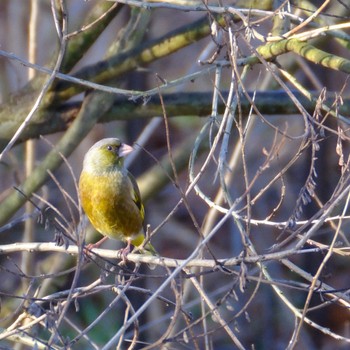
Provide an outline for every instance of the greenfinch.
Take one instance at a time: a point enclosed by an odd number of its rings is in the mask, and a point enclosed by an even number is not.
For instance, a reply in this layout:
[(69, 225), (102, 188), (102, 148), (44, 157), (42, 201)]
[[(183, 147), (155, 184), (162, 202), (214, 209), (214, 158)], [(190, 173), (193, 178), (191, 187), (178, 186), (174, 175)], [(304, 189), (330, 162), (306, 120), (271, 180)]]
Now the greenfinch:
[[(124, 258), (130, 251), (131, 244), (137, 247), (141, 246), (144, 241), (144, 231), (143, 227), (144, 215), (144, 207), (142, 203), (139, 189), (136, 181), (124, 165), (124, 157), (134, 150), (132, 147), (122, 142), (116, 138), (105, 138), (94, 144), (88, 151), (85, 156), (83, 163), (83, 169), (80, 176), (79, 183), (79, 192), (82, 207), (94, 228), (105, 237), (95, 244), (90, 246), (94, 247), (98, 246), (108, 238), (118, 239), (126, 242), (127, 246), (121, 252)], [(149, 243), (145, 246), (145, 250), (155, 255), (157, 255), (152, 245)]]

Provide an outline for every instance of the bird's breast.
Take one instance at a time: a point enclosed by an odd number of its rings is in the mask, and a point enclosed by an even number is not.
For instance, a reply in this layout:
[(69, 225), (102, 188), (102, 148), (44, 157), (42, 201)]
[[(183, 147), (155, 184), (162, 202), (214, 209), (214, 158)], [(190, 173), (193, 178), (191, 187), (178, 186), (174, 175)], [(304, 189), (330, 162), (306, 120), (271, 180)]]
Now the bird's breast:
[(128, 177), (118, 173), (118, 174), (109, 173), (96, 175), (83, 171), (80, 178), (79, 185), (79, 189), (82, 207), (95, 229), (102, 234), (112, 238), (124, 240), (130, 237), (134, 237), (142, 231), (142, 217), (138, 208), (132, 198), (132, 186)]

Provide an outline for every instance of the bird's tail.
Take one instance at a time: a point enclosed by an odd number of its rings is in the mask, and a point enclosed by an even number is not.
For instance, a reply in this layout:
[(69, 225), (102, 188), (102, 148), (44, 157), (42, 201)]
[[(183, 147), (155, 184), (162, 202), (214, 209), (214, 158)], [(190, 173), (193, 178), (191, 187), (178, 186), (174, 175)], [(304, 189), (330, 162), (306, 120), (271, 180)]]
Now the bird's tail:
[(147, 242), (143, 249), (144, 249), (146, 253), (147, 253), (147, 252), (152, 254), (153, 256), (157, 256), (159, 255), (152, 244), (149, 242)]
[[(150, 242), (145, 243), (144, 245), (145, 237), (143, 233), (141, 233), (130, 242), (135, 246), (135, 247), (134, 251), (138, 251), (142, 254), (152, 255), (155, 256), (159, 256), (159, 255), (153, 246)], [(152, 270), (154, 270), (156, 266), (157, 265), (155, 265), (151, 263), (147, 263), (148, 267)]]
[(132, 245), (134, 245), (137, 251), (144, 254), (150, 254), (156, 256), (158, 256), (159, 255), (156, 250), (150, 242), (148, 242), (145, 244), (144, 245), (145, 237), (143, 233), (141, 233), (138, 235), (131, 241)]

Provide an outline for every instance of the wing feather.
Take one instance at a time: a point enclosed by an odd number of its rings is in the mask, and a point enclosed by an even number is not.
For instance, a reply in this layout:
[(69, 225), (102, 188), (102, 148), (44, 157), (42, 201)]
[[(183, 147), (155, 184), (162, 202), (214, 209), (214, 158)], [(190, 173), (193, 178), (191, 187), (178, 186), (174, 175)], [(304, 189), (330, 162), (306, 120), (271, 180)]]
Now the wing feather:
[(129, 172), (128, 171), (128, 176), (131, 182), (132, 186), (132, 192), (131, 194), (134, 202), (139, 209), (141, 214), (142, 220), (143, 222), (145, 216), (144, 207), (142, 203), (140, 191), (139, 189), (136, 181), (132, 174)]

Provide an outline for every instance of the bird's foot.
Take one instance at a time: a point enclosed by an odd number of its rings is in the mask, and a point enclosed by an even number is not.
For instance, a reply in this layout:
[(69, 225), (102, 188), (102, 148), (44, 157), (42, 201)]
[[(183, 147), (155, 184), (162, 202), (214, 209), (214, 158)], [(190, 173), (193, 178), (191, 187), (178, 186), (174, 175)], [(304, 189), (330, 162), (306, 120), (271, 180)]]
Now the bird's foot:
[(125, 265), (127, 261), (127, 255), (130, 253), (131, 249), (131, 241), (129, 240), (127, 241), (127, 245), (126, 247), (119, 250), (118, 253), (118, 258), (122, 259), (122, 264)]
[(84, 252), (89, 258), (91, 255), (91, 250), (95, 248), (99, 248), (106, 239), (107, 241), (108, 237), (103, 237), (102, 239), (95, 243), (91, 243), (87, 244), (84, 248)]

